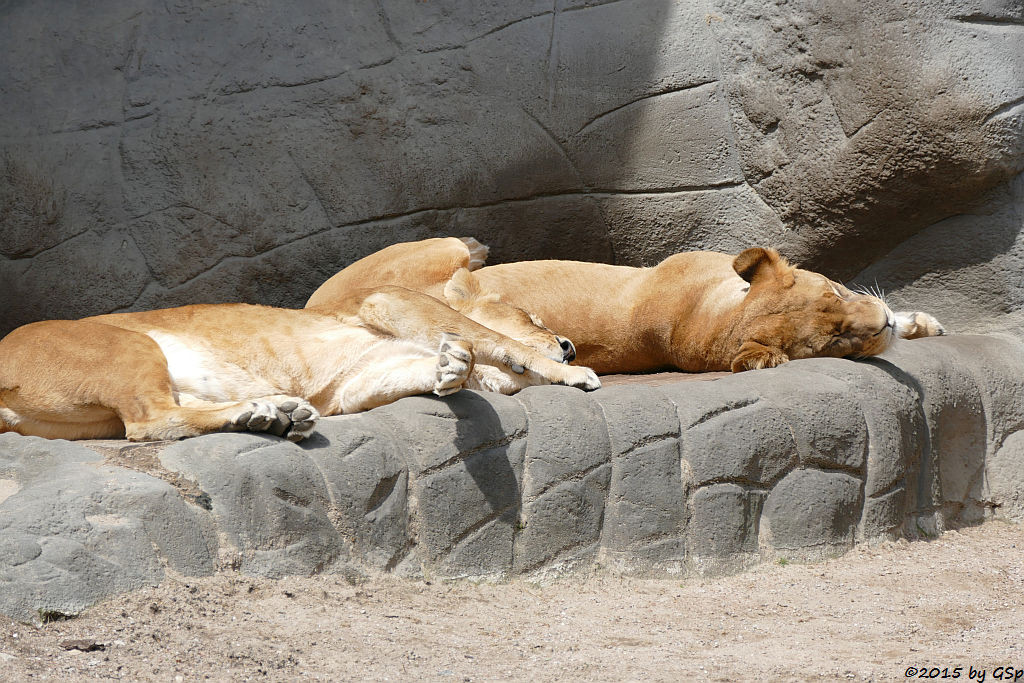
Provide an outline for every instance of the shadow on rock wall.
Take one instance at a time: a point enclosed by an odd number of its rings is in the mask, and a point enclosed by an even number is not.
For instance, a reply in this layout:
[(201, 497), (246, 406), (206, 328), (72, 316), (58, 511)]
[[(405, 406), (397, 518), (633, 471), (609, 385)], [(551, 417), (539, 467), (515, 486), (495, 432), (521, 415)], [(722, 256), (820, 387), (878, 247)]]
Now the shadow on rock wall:
[(955, 2), (894, 5), (886, 3), (759, 3), (739, 1), (720, 3), (724, 18), (719, 24), (746, 177), (793, 232), (782, 241), (788, 254), (847, 278), (929, 224), (966, 208), (988, 190), (1024, 169), (1024, 105), (1024, 18), (1020, 4)]
[[(245, 301), (295, 306), (338, 268), (390, 243), (439, 235), (473, 234), (491, 246), (494, 261), (554, 257), (648, 265), (682, 249), (739, 250), (752, 244), (775, 244), (805, 265), (848, 278), (900, 249), (913, 251), (920, 278), (897, 286), (931, 301), (939, 290), (931, 275), (959, 270), (904, 241), (929, 241), (927, 226), (967, 210), (1022, 169), (1023, 15), (1017, 4), (959, 2), (905, 4), (649, 0), (395, 3), (379, 2), (196, 5), (139, 0), (41, 7), (13, 1), (0, 7), (0, 38), (9, 54), (0, 68), (0, 89), (9, 108), (0, 124), (0, 333), (32, 320), (200, 302)], [(1014, 251), (1020, 223), (1000, 216), (994, 225), (962, 225), (955, 230), (966, 263), (994, 263)], [(1007, 311), (1020, 310), (1020, 294), (1005, 287), (993, 294)], [(965, 328), (993, 320), (986, 316), (951, 318)], [(895, 268), (867, 271), (886, 287)]]

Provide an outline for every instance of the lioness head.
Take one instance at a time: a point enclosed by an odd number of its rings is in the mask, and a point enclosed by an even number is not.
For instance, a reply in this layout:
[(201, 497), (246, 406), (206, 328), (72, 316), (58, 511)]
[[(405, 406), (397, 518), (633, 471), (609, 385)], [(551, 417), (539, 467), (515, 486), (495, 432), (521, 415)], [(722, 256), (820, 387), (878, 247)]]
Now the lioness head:
[(788, 360), (816, 357), (864, 357), (882, 353), (895, 337), (896, 316), (882, 300), (874, 296), (855, 293), (822, 275), (790, 266), (774, 249), (752, 248), (741, 252), (733, 261), (733, 268), (749, 285), (741, 313), (741, 347), (730, 365), (734, 372), (775, 366)]
[(498, 295), (483, 291), (478, 280), (469, 270), (463, 268), (456, 271), (444, 289), (444, 296), (450, 306), (475, 322), (514, 339), (555, 361), (568, 363), (575, 359), (576, 351), (571, 341), (554, 334), (535, 316), (521, 309), (501, 301)]

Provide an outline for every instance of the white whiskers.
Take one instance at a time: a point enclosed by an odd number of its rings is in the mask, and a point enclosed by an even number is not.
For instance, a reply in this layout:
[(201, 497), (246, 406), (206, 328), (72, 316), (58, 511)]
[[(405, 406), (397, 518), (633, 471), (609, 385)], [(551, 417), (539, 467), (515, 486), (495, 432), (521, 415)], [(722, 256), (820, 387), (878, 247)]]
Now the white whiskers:
[(851, 289), (853, 292), (878, 298), (888, 307), (889, 303), (887, 300), (885, 291), (881, 288), (876, 280), (873, 286), (859, 286)]

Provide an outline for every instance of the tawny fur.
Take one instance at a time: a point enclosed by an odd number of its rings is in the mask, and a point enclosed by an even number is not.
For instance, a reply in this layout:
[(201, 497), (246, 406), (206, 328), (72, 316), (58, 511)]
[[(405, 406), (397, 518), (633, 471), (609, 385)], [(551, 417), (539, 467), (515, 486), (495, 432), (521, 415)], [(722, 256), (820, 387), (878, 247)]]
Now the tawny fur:
[[(712, 252), (690, 252), (674, 255), (653, 268), (640, 268), (568, 261), (529, 261), (479, 268), (473, 274), (481, 290), (497, 295), (503, 304), (532, 312), (550, 329), (573, 340), (577, 361), (601, 373), (632, 372), (671, 368), (693, 371), (727, 370), (738, 371), (771, 367), (792, 359), (812, 357), (859, 357), (880, 354), (897, 337), (912, 338), (945, 333), (940, 324), (929, 314), (918, 312), (893, 313), (879, 297), (853, 292), (822, 275), (791, 266), (772, 249), (751, 248), (736, 256)], [(325, 306), (338, 286), (373, 285), (379, 275), (392, 284), (413, 286), (427, 292), (436, 292), (457, 268), (468, 262), (464, 238), (442, 238), (390, 246), (335, 275), (312, 297)]]
[[(553, 359), (574, 359), (576, 352), (570, 340), (553, 334), (537, 316), (502, 301), (499, 296), (482, 288), (474, 271), (483, 265), (489, 249), (473, 238), (449, 238), (430, 238), (417, 242), (395, 244), (357, 261), (333, 276), (316, 290), (304, 306), (308, 309), (331, 315), (348, 315), (357, 310), (365, 293), (375, 287), (395, 285), (425, 293), (445, 303), (466, 317), (488, 328), (508, 336)], [(520, 373), (482, 363), (475, 367), (466, 383), (467, 388), (511, 393), (545, 380), (530, 372)]]
[(474, 272), (485, 263), (489, 249), (472, 237), (461, 238), (448, 237), (394, 244), (353, 263), (324, 282), (310, 297), (305, 308), (336, 311), (343, 302), (350, 302), (352, 291), (384, 285), (394, 285), (425, 293), (443, 300), (444, 288), (455, 272), (463, 268)]
[[(465, 385), (476, 360), (519, 371), (536, 383), (556, 382), (593, 390), (600, 383), (590, 369), (563, 365), (557, 338), (548, 332), (544, 340), (553, 358), (476, 323), (431, 297), (395, 286), (358, 293), (358, 304), (349, 316), (239, 304), (201, 305), (136, 313), (103, 315), (76, 321), (43, 321), (18, 328), (0, 341), (0, 431), (65, 439), (122, 437), (138, 440), (174, 439), (216, 431), (269, 431), (298, 441), (311, 433), (318, 416), (356, 412), (419, 393), (449, 394)], [(462, 305), (475, 306), (474, 292), (463, 292)], [(524, 337), (538, 333), (533, 323), (521, 326)]]

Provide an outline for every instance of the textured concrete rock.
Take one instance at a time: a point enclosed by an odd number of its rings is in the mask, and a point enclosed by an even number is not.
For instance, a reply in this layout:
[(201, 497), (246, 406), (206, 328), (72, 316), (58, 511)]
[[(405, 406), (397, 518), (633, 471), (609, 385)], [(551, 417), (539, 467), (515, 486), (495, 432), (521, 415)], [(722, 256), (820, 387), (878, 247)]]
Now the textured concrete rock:
[(1015, 3), (925, 2), (816, 3), (809, 0), (664, 0), (394, 3), (357, 0), (340, 5), (313, 0), (276, 6), (249, 0), (219, 6), (107, 1), (42, 13), (28, 1), (7, 2), (0, 9), (0, 39), (8, 55), (0, 69), (5, 114), (0, 124), (0, 289), (0, 334), (28, 321), (201, 302), (238, 301), (297, 306), (336, 269), (395, 241), (470, 232), (492, 246), (493, 261), (555, 257), (644, 265), (683, 249), (739, 250), (754, 243), (773, 244), (808, 267), (889, 289), (899, 305), (933, 309), (954, 331), (1024, 330), (1024, 285), (1014, 276), (1024, 255), (1021, 205), (1024, 162), (1024, 15)]
[(1001, 514), (1017, 519), (1024, 518), (1024, 432), (1018, 431), (1008, 436), (986, 463), (984, 500)]
[(513, 568), (517, 573), (530, 571), (554, 562), (570, 562), (597, 552), (611, 472), (609, 435), (601, 408), (586, 394), (567, 387), (531, 387), (517, 394), (516, 398), (526, 409), (528, 424), (522, 494), (521, 530), (517, 539)]
[(698, 489), (692, 498), (692, 521), (688, 536), (689, 562), (700, 570), (713, 570), (723, 567), (734, 567), (747, 562), (759, 549), (759, 533), (762, 511), (767, 494), (766, 490), (745, 488), (735, 484), (716, 484)]
[(794, 371), (794, 366), (788, 366), (769, 381), (763, 381), (761, 390), (767, 401), (778, 407), (792, 431), (800, 465), (812, 467), (840, 468), (863, 477), (868, 445), (868, 435), (862, 411), (856, 403), (850, 401), (849, 386), (820, 375), (802, 374)]
[[(986, 457), (990, 455), (988, 419), (984, 391), (972, 369), (976, 356), (999, 367), (1004, 364), (1001, 359), (1006, 352), (1016, 355), (1017, 343), (1003, 343), (999, 340), (973, 336), (937, 345), (927, 340), (914, 347), (899, 345), (885, 355), (905, 373), (903, 381), (918, 393), (928, 429), (926, 444), (919, 465), (910, 467), (906, 478), (911, 505), (917, 517), (915, 523), (923, 532), (933, 533), (959, 521), (966, 505), (968, 515), (978, 518), (985, 512), (978, 506), (981, 499), (981, 475)], [(956, 353), (956, 347), (961, 347), (965, 353)]]
[(836, 549), (847, 549), (853, 545), (862, 503), (862, 481), (847, 474), (807, 468), (795, 470), (782, 479), (772, 490), (764, 503), (761, 541), (778, 553), (794, 552), (806, 558), (835, 553)]
[(814, 359), (799, 364), (798, 374), (823, 374), (844, 382), (844, 401), (859, 407), (867, 430), (867, 460), (866, 464), (864, 512), (860, 537), (897, 536), (902, 525), (907, 504), (905, 478), (908, 468), (919, 468), (927, 427), (918, 392), (906, 383), (909, 378), (887, 361), (875, 359), (860, 363), (838, 364), (825, 359)]
[[(721, 45), (725, 85), (734, 104), (732, 112), (746, 177), (793, 231), (787, 242), (794, 255), (812, 260), (841, 277), (851, 276), (930, 223), (953, 215), (996, 185), (1006, 182), (1024, 168), (1021, 140), (1024, 53), (1020, 48), (1020, 7), (1015, 4), (994, 3), (983, 6), (968, 2), (888, 4), (874, 3), (755, 2), (732, 0), (714, 3), (722, 21), (712, 21)], [(968, 247), (976, 255), (984, 250)]]
[(655, 389), (643, 386), (613, 386), (591, 395), (602, 411), (610, 440), (611, 472), (600, 541), (600, 563), (623, 573), (662, 572), (681, 569), (686, 557), (685, 544), (688, 514), (686, 504), (693, 482), (692, 470), (680, 459), (680, 428), (675, 405)]
[(953, 329), (986, 333), (999, 330), (1011, 330), (1019, 335), (1024, 326), (1024, 316), (1019, 302), (1024, 301), (1024, 284), (1018, 276), (1024, 257), (1024, 215), (1020, 208), (1024, 203), (1024, 175), (1019, 174), (1007, 184), (999, 187), (967, 210), (930, 226), (911, 237), (855, 277), (856, 282), (872, 285), (877, 282), (884, 286), (894, 306), (931, 311)]
[(274, 577), (334, 572), (353, 579), (386, 572), (409, 577), (538, 577), (585, 567), (645, 577), (730, 571), (773, 558), (817, 558), (843, 552), (857, 542), (926, 534), (991, 518), (1024, 519), (1024, 344), (1010, 337), (955, 336), (900, 343), (885, 356), (863, 362), (820, 358), (703, 382), (612, 386), (589, 394), (560, 386), (533, 387), (513, 397), (465, 391), (444, 399), (416, 396), (366, 413), (324, 419), (315, 435), (299, 445), (266, 435), (218, 434), (177, 442), (152, 443), (51, 441), (8, 434), (0, 436), (0, 610), (25, 621), (74, 612), (108, 595), (162, 580), (167, 570), (191, 576), (226, 570)]
[(341, 538), (328, 517), (328, 497), (323, 477), (311, 459), (297, 445), (266, 436), (246, 435), (242, 444), (228, 435), (213, 435), (204, 442), (188, 440), (169, 446), (161, 455), (161, 463), (191, 479), (210, 497), (212, 516), (221, 535), (218, 562), (227, 567), (268, 576), (317, 573), (336, 560), (342, 549)]
[(215, 571), (216, 530), (196, 504), (179, 495), (171, 484), (139, 471), (115, 465), (95, 451), (78, 444), (5, 434), (0, 435), (0, 560), (0, 612), (24, 619), (44, 619), (78, 612), (106, 596), (159, 582), (167, 568), (186, 575), (205, 575)]
[(506, 574), (511, 571), (521, 503), (521, 484), (526, 453), (527, 415), (516, 400), (499, 394), (460, 392), (447, 400), (416, 396), (375, 411), (400, 439), (409, 470), (409, 490), (416, 558), (425, 571), (451, 576)]
[(792, 430), (784, 414), (776, 407), (765, 401), (758, 400), (749, 404), (741, 404), (737, 407), (725, 406), (723, 410), (686, 429), (683, 439), (685, 454), (694, 473), (695, 482), (700, 486), (729, 481), (765, 486), (774, 483), (798, 462), (798, 451)]
[(388, 571), (404, 572), (407, 567), (401, 563), (408, 555), (414, 541), (409, 528), (409, 474), (405, 459), (399, 448), (400, 441), (391, 434), (387, 424), (375, 414), (329, 419), (322, 423), (313, 437), (302, 445), (302, 449), (322, 475), (327, 495), (326, 507), (329, 520), (337, 531), (341, 544), (339, 559), (355, 574)]

